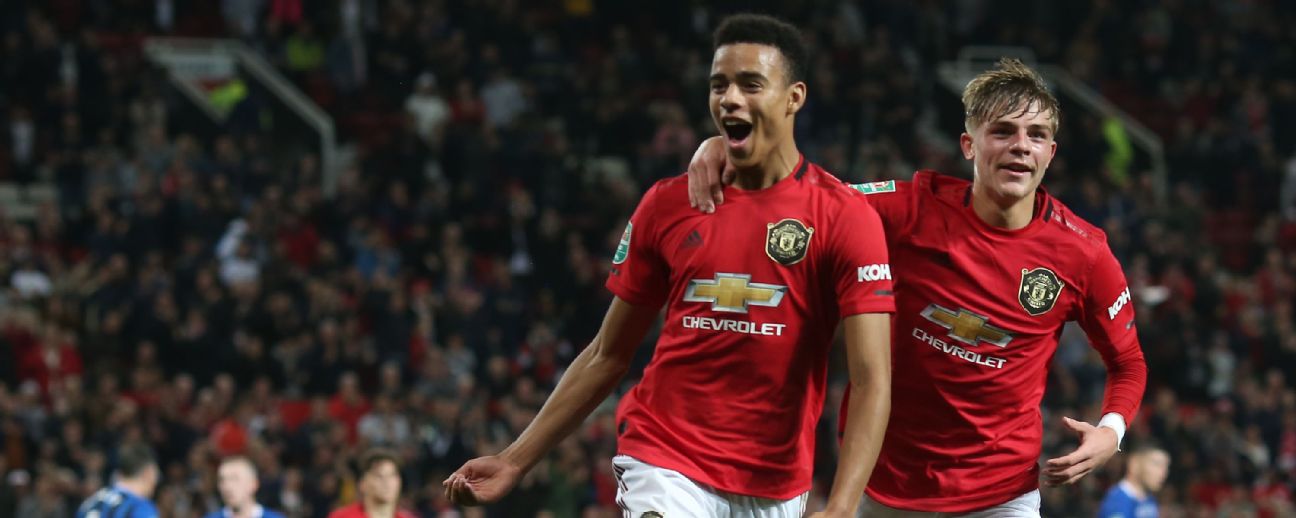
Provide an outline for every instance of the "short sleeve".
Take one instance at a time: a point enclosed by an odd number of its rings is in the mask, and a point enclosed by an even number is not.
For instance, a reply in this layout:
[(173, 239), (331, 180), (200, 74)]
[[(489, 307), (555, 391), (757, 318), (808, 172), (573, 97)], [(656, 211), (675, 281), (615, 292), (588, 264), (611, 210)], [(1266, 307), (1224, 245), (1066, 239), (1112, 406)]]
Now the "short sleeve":
[(881, 221), (884, 231), (889, 235), (896, 235), (904, 231), (909, 222), (913, 195), (911, 182), (890, 181), (856, 184), (848, 184), (851, 188), (864, 194), (869, 204), (873, 207)]
[(644, 195), (634, 213), (626, 225), (613, 256), (609, 276), (605, 285), (616, 296), (633, 305), (643, 305), (662, 306), (668, 294), (669, 284), (669, 269), (660, 251), (656, 222), (659, 216), (654, 202), (660, 190), (655, 186)]
[(862, 196), (854, 195), (849, 198), (828, 230), (828, 241), (827, 245), (830, 281), (835, 288), (840, 318), (863, 313), (891, 313), (895, 311), (891, 270), (885, 236), (880, 218), (872, 206)]

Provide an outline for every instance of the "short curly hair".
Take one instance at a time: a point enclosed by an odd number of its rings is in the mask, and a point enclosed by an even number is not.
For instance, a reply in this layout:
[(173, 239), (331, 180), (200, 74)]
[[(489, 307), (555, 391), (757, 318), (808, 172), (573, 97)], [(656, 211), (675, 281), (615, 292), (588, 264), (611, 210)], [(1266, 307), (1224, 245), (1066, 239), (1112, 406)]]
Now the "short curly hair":
[(789, 84), (805, 80), (808, 74), (808, 49), (802, 34), (796, 27), (785, 21), (766, 15), (748, 13), (732, 15), (723, 19), (713, 35), (713, 51), (727, 44), (748, 43), (767, 45), (777, 48), (783, 55)]

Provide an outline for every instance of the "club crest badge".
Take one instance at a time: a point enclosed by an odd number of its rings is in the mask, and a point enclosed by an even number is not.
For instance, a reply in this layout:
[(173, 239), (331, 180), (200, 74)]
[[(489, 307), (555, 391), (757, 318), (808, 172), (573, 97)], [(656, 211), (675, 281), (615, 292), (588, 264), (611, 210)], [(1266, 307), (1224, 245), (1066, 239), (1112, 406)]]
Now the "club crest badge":
[(1033, 316), (1038, 316), (1048, 312), (1053, 308), (1061, 292), (1065, 285), (1060, 280), (1055, 273), (1046, 268), (1039, 267), (1030, 270), (1023, 268), (1021, 281), (1018, 294), (1020, 303), (1027, 313)]
[(807, 227), (798, 220), (790, 218), (767, 224), (766, 249), (767, 256), (781, 265), (788, 266), (795, 264), (804, 258), (815, 229), (811, 227)]

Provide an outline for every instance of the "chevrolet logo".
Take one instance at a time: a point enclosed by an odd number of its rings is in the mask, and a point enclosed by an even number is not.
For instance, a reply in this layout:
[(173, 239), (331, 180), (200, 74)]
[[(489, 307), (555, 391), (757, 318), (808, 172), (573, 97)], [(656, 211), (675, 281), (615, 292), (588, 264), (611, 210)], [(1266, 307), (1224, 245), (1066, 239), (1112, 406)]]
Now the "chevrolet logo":
[(950, 331), (948, 335), (952, 338), (963, 343), (974, 346), (983, 341), (1004, 348), (1012, 339), (1011, 334), (1006, 330), (987, 324), (989, 318), (961, 309), (956, 312), (936, 304), (930, 304), (922, 313), (923, 317)]
[(691, 279), (684, 296), (684, 301), (710, 303), (713, 311), (747, 313), (749, 306), (777, 307), (787, 290), (787, 286), (750, 282), (751, 276), (747, 274), (717, 273), (714, 280), (700, 279)]

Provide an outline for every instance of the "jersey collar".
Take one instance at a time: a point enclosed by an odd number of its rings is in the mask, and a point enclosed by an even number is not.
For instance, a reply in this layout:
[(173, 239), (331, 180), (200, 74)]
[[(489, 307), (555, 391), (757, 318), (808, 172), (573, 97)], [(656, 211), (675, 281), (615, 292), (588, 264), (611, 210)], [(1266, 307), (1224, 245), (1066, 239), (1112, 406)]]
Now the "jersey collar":
[(1015, 230), (1009, 230), (991, 225), (982, 220), (971, 206), (972, 187), (970, 183), (966, 188), (962, 202), (963, 207), (968, 217), (973, 220), (976, 226), (993, 234), (1009, 236), (1020, 236), (1033, 231), (1043, 223), (1050, 221), (1054, 213), (1054, 202), (1052, 197), (1042, 185), (1036, 188), (1032, 218), (1026, 226)]

